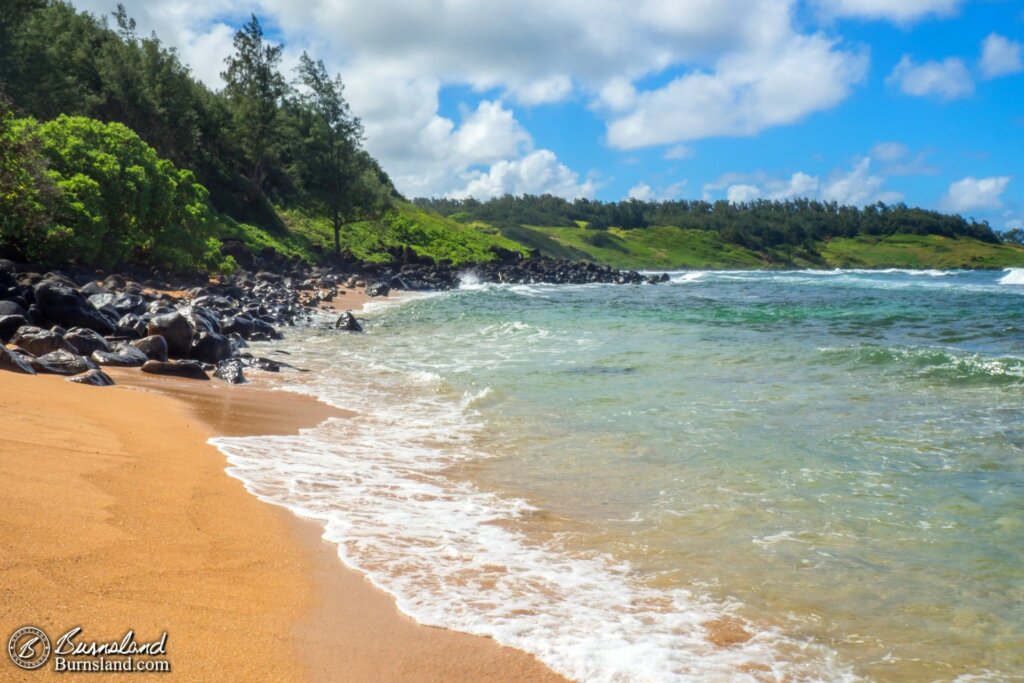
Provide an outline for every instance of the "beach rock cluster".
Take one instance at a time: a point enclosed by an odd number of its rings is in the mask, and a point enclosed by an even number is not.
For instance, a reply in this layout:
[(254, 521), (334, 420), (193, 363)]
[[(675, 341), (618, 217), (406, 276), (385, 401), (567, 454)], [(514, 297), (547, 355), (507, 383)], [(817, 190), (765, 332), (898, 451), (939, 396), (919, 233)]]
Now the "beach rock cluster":
[[(129, 276), (70, 270), (41, 272), (0, 259), (0, 370), (31, 374), (55, 374), (98, 387), (113, 384), (103, 367), (138, 367), (145, 373), (206, 380), (213, 376), (229, 383), (244, 383), (246, 370), (279, 372), (283, 369), (300, 370), (282, 361), (259, 357), (246, 351), (250, 342), (280, 340), (280, 327), (312, 323), (317, 311), (352, 289), (363, 288), (369, 297), (388, 296), (392, 290), (420, 291), (454, 289), (467, 274), (467, 270), (417, 257), (406, 249), (397, 266), (351, 262), (342, 267), (322, 269), (292, 261), (274, 262), (266, 254), (254, 266), (277, 269), (241, 270), (233, 276), (215, 281), (167, 281), (158, 273)], [(468, 270), (477, 281), (518, 284), (656, 283), (668, 280), (667, 275), (651, 277), (592, 264), (523, 256), (517, 252), (498, 250), (494, 261)], [(364, 331), (360, 321), (348, 311), (339, 316), (332, 328), (355, 333)]]
[(0, 259), (0, 370), (32, 374), (58, 374), (85, 384), (104, 386), (114, 384), (102, 367), (137, 367), (147, 373), (207, 380), (211, 375), (232, 383), (245, 383), (245, 368), (277, 372), (291, 365), (254, 356), (245, 351), (250, 342), (282, 339), (279, 327), (311, 321), (317, 304), (338, 295), (336, 278), (321, 278), (307, 271), (289, 276), (264, 272), (219, 282), (181, 282), (149, 281), (145, 285), (124, 276), (112, 275), (97, 280), (95, 273), (55, 272), (37, 273)]

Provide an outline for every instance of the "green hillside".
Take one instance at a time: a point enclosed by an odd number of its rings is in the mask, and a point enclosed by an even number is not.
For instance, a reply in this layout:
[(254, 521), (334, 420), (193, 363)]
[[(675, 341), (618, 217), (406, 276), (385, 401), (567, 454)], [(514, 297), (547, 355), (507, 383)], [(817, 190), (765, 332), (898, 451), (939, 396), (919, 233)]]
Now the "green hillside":
[(523, 226), (502, 229), (503, 234), (523, 242), (549, 256), (587, 260), (622, 269), (665, 269), (714, 267), (719, 268), (756, 268), (765, 266), (765, 260), (757, 254), (738, 245), (724, 242), (719, 236), (709, 231), (668, 227), (658, 227), (635, 230), (608, 229), (600, 231), (581, 228)]
[(821, 246), (820, 251), (829, 265), (837, 267), (882, 268), (890, 267), (907, 268), (969, 268), (986, 269), (1024, 266), (1024, 246), (1006, 243), (995, 244), (965, 237), (953, 238), (936, 235), (913, 235), (897, 234), (882, 238), (866, 236), (833, 239)]

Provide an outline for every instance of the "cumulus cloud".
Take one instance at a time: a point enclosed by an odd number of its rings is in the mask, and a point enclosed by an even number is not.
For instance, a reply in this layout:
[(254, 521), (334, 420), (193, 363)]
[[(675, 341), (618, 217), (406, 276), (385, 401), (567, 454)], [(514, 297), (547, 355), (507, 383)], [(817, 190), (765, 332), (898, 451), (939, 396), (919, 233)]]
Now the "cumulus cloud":
[(752, 175), (728, 174), (703, 187), (705, 200), (713, 200), (717, 193), (723, 192), (727, 200), (735, 203), (751, 201), (756, 199), (781, 200), (805, 198), (833, 201), (845, 205), (861, 206), (878, 202), (892, 203), (902, 200), (903, 194), (885, 189), (886, 177), (871, 172), (871, 158), (865, 157), (856, 162), (850, 169), (834, 170), (824, 182), (817, 176), (798, 171), (787, 178), (774, 178), (761, 173)]
[(632, 199), (637, 199), (643, 201), (661, 201), (677, 199), (681, 197), (688, 185), (688, 181), (682, 180), (657, 189), (645, 182), (640, 182), (632, 187), (627, 194), (627, 198)]
[(519, 159), (498, 161), (487, 172), (479, 171), (471, 173), (471, 178), (464, 188), (450, 192), (449, 196), (458, 198), (471, 196), (483, 200), (506, 194), (541, 194), (548, 193), (568, 199), (590, 196), (595, 192), (595, 184), (590, 180), (580, 183), (577, 174), (559, 161), (551, 150), (538, 150)]
[(844, 205), (861, 206), (878, 202), (893, 203), (903, 199), (902, 193), (884, 190), (885, 177), (871, 173), (871, 157), (866, 157), (856, 162), (849, 171), (834, 173), (824, 185), (821, 192), (821, 198), (827, 201), (833, 201)]
[(1008, 176), (977, 178), (970, 176), (952, 183), (942, 201), (942, 205), (945, 209), (960, 213), (973, 210), (998, 208), (1002, 205), (1001, 196), (1012, 178)]
[(608, 127), (608, 141), (614, 147), (625, 149), (693, 140), (715, 136), (752, 135), (774, 125), (793, 123), (814, 112), (833, 107), (847, 97), (853, 86), (864, 79), (869, 59), (862, 51), (838, 51), (836, 42), (819, 35), (804, 36), (784, 31), (764, 44), (743, 52), (727, 54), (717, 61), (714, 71), (695, 71), (674, 79), (663, 87), (637, 94), (632, 111), (611, 121)]
[(627, 194), (627, 198), (631, 199), (635, 199), (643, 201), (652, 201), (655, 197), (655, 193), (653, 188), (648, 183), (641, 182), (630, 188)]
[(747, 176), (740, 174), (728, 174), (717, 181), (704, 185), (704, 198), (709, 200), (713, 198), (714, 192), (724, 190), (726, 200), (735, 203), (749, 202), (756, 199), (783, 200), (804, 197), (813, 198), (817, 196), (820, 184), (819, 177), (801, 172), (797, 172), (787, 179), (772, 178), (762, 174)]
[(909, 23), (930, 15), (947, 16), (955, 13), (963, 0), (817, 0), (818, 6), (828, 15), (836, 17), (853, 17), (867, 19), (888, 20), (903, 24)]
[(898, 87), (903, 93), (914, 96), (932, 96), (945, 101), (970, 97), (974, 92), (974, 84), (970, 72), (964, 62), (958, 58), (948, 58), (942, 61), (929, 61), (917, 65), (909, 55), (905, 54), (886, 80), (887, 85)]
[(984, 78), (991, 79), (1024, 71), (1024, 60), (1022, 60), (1022, 50), (1024, 46), (1019, 42), (1014, 41), (993, 32), (982, 41), (982, 54), (979, 68)]
[[(209, 86), (218, 87), (224, 58), (231, 52), (232, 28), (255, 11), (271, 36), (286, 45), (285, 62), (292, 65), (304, 48), (325, 61), (331, 70), (342, 74), (353, 109), (366, 123), (367, 145), (405, 194), (442, 194), (466, 188), (468, 173), (490, 174), (503, 160), (523, 167), (534, 150), (517, 116), (518, 108), (582, 99), (607, 125), (607, 141), (621, 149), (673, 144), (666, 158), (686, 158), (690, 149), (679, 144), (709, 136), (751, 135), (773, 126), (788, 124), (840, 103), (867, 74), (868, 53), (796, 22), (799, 0), (590, 0), (542, 0), (454, 2), (450, 0), (379, 0), (371, 4), (348, 0), (312, 0), (304, 4), (281, 0), (163, 0), (159, 3), (129, 0), (127, 10), (138, 19), (140, 33), (157, 32)], [(486, 100), (489, 109), (471, 111), (460, 119), (440, 114), (440, 92), (448, 86), (467, 86)], [(77, 7), (100, 13), (113, 12), (118, 0), (73, 0)], [(644, 87), (651, 76), (663, 76), (664, 86)]]

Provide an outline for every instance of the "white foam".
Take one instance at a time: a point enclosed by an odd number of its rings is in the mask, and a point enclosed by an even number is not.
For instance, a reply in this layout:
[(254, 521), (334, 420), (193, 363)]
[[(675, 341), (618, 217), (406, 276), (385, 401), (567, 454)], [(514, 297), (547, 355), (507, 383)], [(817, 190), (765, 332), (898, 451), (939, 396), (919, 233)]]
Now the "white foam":
[(670, 281), (674, 283), (685, 283), (698, 281), (707, 274), (705, 271), (687, 271), (675, 277), (672, 277)]
[(1007, 274), (999, 280), (999, 285), (1024, 285), (1024, 268), (1011, 268), (1004, 270)]
[[(830, 649), (767, 629), (756, 631), (750, 641), (723, 649), (709, 643), (704, 623), (734, 614), (738, 606), (683, 589), (655, 589), (641, 582), (630, 567), (602, 554), (570, 552), (558, 537), (544, 542), (525, 535), (523, 521), (537, 511), (525, 500), (500, 496), (447, 475), (453, 465), (488, 457), (475, 448), (475, 436), (483, 427), (471, 407), (488, 396), (487, 389), (458, 398), (430, 388), (444, 380), (429, 370), (414, 375), (388, 367), (368, 351), (363, 354), (340, 335), (307, 336), (294, 345), (295, 360), (317, 372), (289, 377), (291, 390), (314, 395), (360, 414), (352, 419), (335, 419), (294, 436), (219, 438), (211, 440), (228, 458), (231, 473), (258, 497), (323, 524), (324, 538), (338, 546), (339, 557), (394, 597), (400, 609), (420, 622), (485, 636), (532, 653), (555, 670), (573, 679), (599, 682), (632, 681), (857, 680)], [(482, 340), (527, 339), (547, 332), (515, 320), (478, 331)]]

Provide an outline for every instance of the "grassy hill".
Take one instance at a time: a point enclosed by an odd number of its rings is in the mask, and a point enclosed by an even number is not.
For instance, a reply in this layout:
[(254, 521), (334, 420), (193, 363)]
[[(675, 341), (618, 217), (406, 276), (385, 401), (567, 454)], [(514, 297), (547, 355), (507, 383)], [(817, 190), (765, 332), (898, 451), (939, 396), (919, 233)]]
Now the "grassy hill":
[(656, 227), (627, 230), (613, 228), (606, 230), (590, 230), (580, 227), (509, 226), (501, 229), (503, 235), (547, 256), (591, 261), (623, 269), (732, 268), (798, 267), (913, 268), (1001, 268), (1024, 265), (1024, 247), (1011, 244), (995, 244), (968, 237), (953, 238), (936, 235), (897, 234), (885, 237), (859, 236), (855, 238), (838, 238), (816, 244), (814, 249), (779, 249), (762, 254), (725, 241), (715, 232), (671, 227)]
[(986, 269), (1024, 266), (1024, 247), (1011, 244), (994, 244), (966, 237), (952, 238), (935, 235), (913, 235), (897, 234), (883, 238), (866, 236), (834, 239), (821, 245), (820, 251), (829, 265), (837, 267), (881, 268), (889, 267), (910, 268), (971, 268)]
[(581, 228), (529, 226), (515, 226), (501, 229), (503, 234), (549, 256), (591, 261), (622, 269), (664, 269), (713, 267), (724, 268), (755, 268), (764, 266), (764, 259), (757, 254), (738, 245), (724, 242), (715, 234), (708, 231), (670, 227), (660, 227), (632, 230), (611, 229), (598, 231)]
[[(342, 247), (349, 250), (358, 259), (370, 262), (387, 262), (390, 257), (388, 249), (410, 247), (418, 256), (430, 258), (436, 261), (445, 260), (457, 265), (490, 261), (494, 256), (493, 247), (526, 253), (527, 248), (521, 244), (505, 237), (495, 228), (481, 224), (462, 224), (434, 213), (422, 210), (406, 202), (396, 201), (392, 210), (379, 221), (364, 221), (347, 224), (342, 231)], [(287, 257), (297, 257), (310, 262), (318, 262), (333, 253), (333, 231), (329, 219), (297, 209), (278, 209), (284, 226), (282, 230), (263, 229), (250, 224), (239, 223), (221, 215), (217, 237), (241, 240), (255, 252), (268, 247)]]

